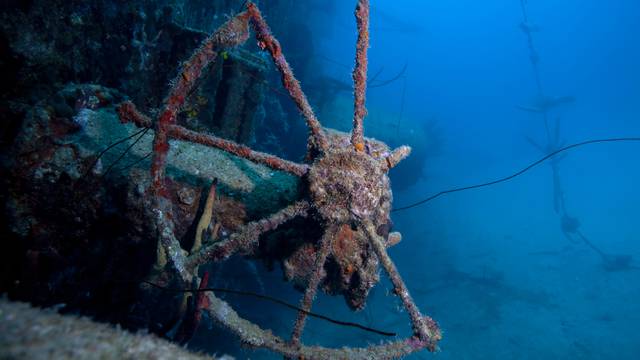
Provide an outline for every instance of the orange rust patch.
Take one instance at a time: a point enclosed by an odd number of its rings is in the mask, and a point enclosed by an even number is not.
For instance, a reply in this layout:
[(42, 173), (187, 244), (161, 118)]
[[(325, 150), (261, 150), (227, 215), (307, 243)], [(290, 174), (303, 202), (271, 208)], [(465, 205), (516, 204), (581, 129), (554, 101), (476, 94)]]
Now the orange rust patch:
[(231, 198), (219, 195), (217, 201), (214, 207), (214, 217), (217, 222), (221, 223), (222, 227), (231, 231), (236, 231), (244, 225), (246, 220), (246, 214), (244, 205), (240, 202)]
[(354, 236), (354, 232), (348, 224), (342, 224), (337, 232), (333, 242), (333, 246), (334, 254), (347, 255), (353, 253), (353, 249), (352, 248), (355, 242)]
[(353, 265), (350, 263), (344, 268), (343, 273), (348, 276), (349, 276), (353, 273), (355, 269)]

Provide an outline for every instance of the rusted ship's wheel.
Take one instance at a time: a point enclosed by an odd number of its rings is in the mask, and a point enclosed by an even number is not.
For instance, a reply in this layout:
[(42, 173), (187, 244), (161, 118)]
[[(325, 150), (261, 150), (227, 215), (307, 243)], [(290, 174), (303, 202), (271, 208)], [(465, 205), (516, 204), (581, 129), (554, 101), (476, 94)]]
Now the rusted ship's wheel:
[[(317, 359), (396, 358), (425, 348), (434, 351), (441, 337), (437, 323), (421, 314), (386, 250), (388, 246), (398, 241), (399, 233), (389, 233), (392, 194), (387, 172), (409, 154), (411, 148), (404, 146), (391, 151), (384, 143), (363, 137), (363, 127), (367, 64), (369, 0), (359, 0), (356, 9), (358, 36), (354, 78), (355, 108), (352, 134), (346, 134), (322, 128), (292, 72), (277, 42), (255, 4), (248, 3), (246, 10), (231, 19), (210, 36), (183, 66), (166, 99), (164, 107), (155, 122), (142, 114), (128, 101), (118, 107), (121, 120), (155, 130), (151, 171), (152, 183), (150, 190), (153, 199), (160, 244), (168, 261), (167, 268), (186, 283), (192, 279), (198, 266), (210, 261), (222, 261), (236, 253), (251, 253), (261, 235), (296, 217), (308, 217), (322, 225), (324, 232), (318, 243), (306, 244), (309, 251), (294, 256), (307, 256), (306, 261), (313, 265), (305, 278), (307, 285), (294, 326), (290, 340), (282, 339), (242, 318), (225, 302), (211, 292), (207, 293), (207, 310), (214, 319), (234, 333), (247, 345), (267, 348), (292, 358)], [(307, 164), (299, 164), (281, 159), (214, 136), (191, 131), (176, 124), (176, 118), (185, 99), (206, 66), (215, 59), (221, 49), (236, 46), (246, 41), (249, 35), (249, 23), (254, 28), (259, 46), (270, 54), (282, 76), (282, 82), (304, 117), (309, 131)], [(172, 209), (165, 186), (165, 169), (170, 137), (218, 148), (243, 158), (301, 177), (308, 188), (309, 197), (291, 205), (264, 219), (246, 224), (241, 230), (218, 242), (205, 246), (189, 256), (185, 256), (173, 232)], [(318, 288), (327, 277), (324, 270), (327, 259), (331, 260), (341, 268), (341, 285), (352, 308), (362, 308), (369, 289), (378, 281), (377, 269), (380, 262), (388, 275), (412, 322), (413, 337), (370, 347), (333, 349), (301, 344), (300, 338)]]

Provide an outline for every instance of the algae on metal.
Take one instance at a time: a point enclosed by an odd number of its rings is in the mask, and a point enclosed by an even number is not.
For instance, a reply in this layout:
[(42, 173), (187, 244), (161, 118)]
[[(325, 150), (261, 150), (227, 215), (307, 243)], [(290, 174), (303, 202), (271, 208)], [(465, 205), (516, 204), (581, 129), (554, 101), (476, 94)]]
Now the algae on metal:
[[(271, 169), (265, 166), (235, 156), (221, 150), (194, 143), (173, 139), (168, 157), (168, 174), (174, 181), (186, 183), (195, 186), (205, 186), (213, 178), (218, 178), (220, 190), (226, 195), (243, 203), (248, 213), (263, 216), (270, 213), (272, 209), (286, 205), (298, 197), (299, 178), (287, 173)], [(112, 108), (90, 111), (85, 129), (68, 141), (79, 144), (85, 152), (95, 154), (114, 142), (132, 135), (137, 131), (136, 126), (129, 124), (122, 125)], [(118, 159), (124, 149), (135, 142), (136, 136), (116, 149), (105, 153), (100, 160), (100, 166), (103, 170), (115, 161), (119, 163), (114, 169), (138, 162), (133, 168), (148, 169), (149, 163), (145, 158), (149, 156), (154, 133), (150, 128), (122, 159)]]

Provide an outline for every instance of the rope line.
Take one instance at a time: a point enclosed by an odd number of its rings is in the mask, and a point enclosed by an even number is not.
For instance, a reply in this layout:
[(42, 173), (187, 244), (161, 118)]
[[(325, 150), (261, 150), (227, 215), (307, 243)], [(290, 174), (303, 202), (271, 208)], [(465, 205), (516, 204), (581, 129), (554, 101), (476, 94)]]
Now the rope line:
[(379, 330), (356, 323), (338, 320), (319, 314), (308, 311), (279, 299), (265, 295), (247, 291), (227, 289), (223, 288), (212, 288), (190, 289), (167, 288), (148, 281), (142, 281), (145, 283), (160, 289), (168, 291), (181, 292), (190, 292), (194, 293), (211, 291), (212, 292), (226, 293), (243, 296), (248, 296), (272, 302), (294, 310), (302, 312), (309, 316), (324, 320), (334, 324), (350, 327), (354, 327), (365, 331), (374, 333), (385, 336), (391, 337), (396, 336), (396, 333)]
[(396, 212), (410, 209), (426, 203), (443, 195), (458, 192), (485, 187), (508, 181), (525, 173), (536, 166), (558, 154), (575, 148), (591, 144), (602, 143), (640, 141), (640, 137), (623, 137), (617, 138), (594, 139), (568, 145), (554, 151), (514, 173), (510, 175), (491, 181), (469, 186), (455, 188), (439, 192), (424, 199), (408, 205), (392, 209), (392, 212)]

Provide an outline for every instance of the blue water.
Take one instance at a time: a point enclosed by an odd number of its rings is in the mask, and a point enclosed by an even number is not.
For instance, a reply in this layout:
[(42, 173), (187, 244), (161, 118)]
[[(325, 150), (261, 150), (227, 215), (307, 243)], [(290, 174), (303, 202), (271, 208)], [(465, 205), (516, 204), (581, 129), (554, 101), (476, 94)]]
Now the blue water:
[[(412, 359), (640, 359), (640, 240), (639, 141), (593, 144), (567, 151), (554, 169), (549, 160), (508, 181), (482, 188), (444, 195), (415, 208), (393, 213), (394, 229), (403, 233), (403, 241), (389, 251), (421, 310), (439, 323), (444, 335), (438, 354), (418, 353)], [(576, 101), (548, 109), (546, 132), (544, 116), (517, 108), (534, 106), (539, 94), (525, 34), (519, 27), (524, 18), (520, 1), (372, 1), (369, 76), (381, 80), (399, 78), (384, 86), (370, 87), (367, 96), (369, 115), (365, 122), (365, 134), (395, 145), (405, 142), (414, 147), (430, 149), (409, 167), (398, 168), (391, 179), (421, 174), (411, 186), (394, 187), (394, 207), (405, 206), (447, 189), (478, 184), (510, 175), (545, 155), (530, 143), (547, 144), (559, 123), (559, 146), (591, 139), (640, 136), (640, 48), (638, 44), (640, 4), (636, 1), (525, 1), (528, 20), (540, 30), (531, 33), (540, 60), (538, 67), (543, 96), (572, 96)], [(330, 6), (319, 1), (311, 30), (317, 53), (311, 62), (316, 74), (302, 83), (303, 89), (323, 86), (318, 77), (329, 76), (349, 85), (356, 38), (352, 1), (340, 1)], [(349, 312), (342, 298), (319, 295), (312, 311), (359, 323), (409, 336), (410, 323), (398, 300), (389, 294), (391, 287), (385, 277), (372, 292), (364, 312)], [(302, 296), (281, 279), (283, 274), (236, 258), (224, 266), (226, 285), (234, 282), (296, 304)], [(336, 347), (369, 345), (384, 341), (384, 337), (309, 319), (303, 338), (304, 343)], [(287, 338), (296, 314), (277, 306), (229, 296), (228, 300), (246, 317)], [(280, 358), (266, 351), (238, 350), (238, 341), (214, 328), (200, 332), (190, 347), (231, 354), (239, 358)], [(333, 93), (333, 103), (317, 109), (320, 120), (328, 126), (349, 130), (352, 113), (350, 92)], [(562, 228), (563, 214), (579, 221), (579, 227), (572, 232)], [(434, 132), (420, 133), (429, 122), (436, 124)], [(285, 54), (296, 47), (281, 38)], [(565, 205), (554, 209), (554, 191)], [(308, 92), (312, 105), (319, 101), (314, 92)], [(291, 17), (306, 18), (292, 7)]]
[[(633, 255), (635, 268), (607, 271), (600, 256), (583, 242), (570, 243), (561, 230), (560, 215), (554, 211), (552, 172), (548, 162), (505, 184), (444, 196), (420, 207), (394, 214), (395, 227), (405, 235), (402, 243), (390, 251), (423, 311), (436, 318), (445, 333), (437, 359), (639, 359), (640, 336), (636, 330), (640, 315), (640, 192), (639, 143), (611, 143), (574, 149), (558, 165), (568, 213), (580, 220), (582, 234), (606, 253)], [(425, 1), (372, 1), (371, 72), (383, 67), (390, 72), (408, 62), (403, 128), (435, 116), (445, 140), (441, 154), (425, 159), (426, 177), (413, 187), (394, 193), (397, 207), (449, 188), (473, 184), (509, 175), (542, 155), (525, 140), (525, 136), (544, 144), (546, 137), (543, 116), (522, 111), (515, 106), (532, 102), (537, 92), (525, 35), (517, 26), (523, 20), (520, 1)], [(549, 96), (574, 95), (575, 103), (549, 111), (550, 124), (559, 118), (561, 138), (570, 143), (595, 138), (640, 135), (640, 49), (638, 45), (640, 4), (635, 1), (562, 1), (539, 0), (526, 3), (529, 20), (541, 29), (531, 35), (540, 57), (539, 69), (544, 93)], [(398, 82), (369, 91), (369, 107), (398, 112), (403, 82)], [(394, 301), (377, 293), (372, 302), (380, 324), (402, 317), (383, 305)], [(331, 54), (349, 64), (354, 39), (341, 34), (330, 41), (339, 48)], [(336, 11), (338, 21), (347, 25), (351, 19), (351, 4), (343, 3)], [(390, 19), (419, 30), (394, 31)], [(406, 322), (388, 326), (408, 326)]]
[[(395, 147), (406, 143), (414, 149), (412, 155), (390, 173), (394, 197), (393, 230), (401, 232), (404, 240), (388, 250), (422, 313), (435, 319), (444, 333), (436, 354), (425, 351), (409, 356), (414, 359), (640, 359), (640, 140), (640, 0), (475, 0), (371, 0), (371, 29), (365, 134)], [(138, 162), (112, 168), (123, 156), (100, 171), (105, 157), (74, 186), (71, 182), (88, 163), (84, 149), (67, 156), (67, 146), (85, 148), (85, 134), (101, 143), (101, 125), (72, 130), (65, 118), (78, 120), (95, 97), (102, 107), (119, 97), (110, 91), (73, 91), (79, 99), (72, 99), (69, 80), (117, 87), (123, 96), (138, 98), (140, 110), (165, 97), (163, 85), (178, 64), (178, 53), (191, 46), (192, 30), (210, 32), (242, 7), (243, 0), (175, 0), (157, 1), (129, 1), (70, 2), (69, 7), (52, 0), (50, 18), (40, 12), (39, 1), (5, 1), (1, 4), (28, 12), (32, 18), (8, 12), (0, 32), (0, 48), (9, 50), (0, 67), (19, 73), (3, 78), (12, 90), (0, 96), (3, 115), (1, 149), (15, 148), (17, 163), (25, 162), (7, 177), (6, 213), (21, 221), (0, 221), (17, 241), (5, 249), (12, 268), (0, 285), (16, 290), (17, 298), (33, 296), (36, 303), (67, 303), (71, 311), (97, 315), (100, 320), (124, 321), (125, 328), (142, 326), (162, 300), (141, 312), (128, 285), (150, 259), (143, 256), (121, 290), (120, 255), (127, 270), (129, 247), (142, 251), (149, 245), (142, 236), (122, 250), (109, 241), (111, 232), (96, 234), (112, 225), (118, 241), (121, 228), (144, 217), (123, 220), (115, 215), (124, 204), (144, 204), (107, 191), (124, 189), (123, 175)], [(356, 45), (355, 0), (253, 0), (260, 6), (323, 126), (350, 132), (353, 113), (351, 79)], [(226, 109), (232, 92), (248, 98), (229, 106), (241, 106), (255, 115), (253, 139), (245, 139), (250, 147), (301, 163), (309, 132), (271, 64), (259, 75), (260, 62), (243, 52), (238, 58), (256, 62), (246, 74), (268, 86), (224, 90), (227, 79), (250, 81), (242, 70), (227, 78), (221, 65), (197, 86), (208, 89), (189, 95), (196, 104), (181, 121), (194, 128), (209, 128)], [(318, 293), (312, 312), (398, 334), (391, 338), (309, 317), (302, 339), (305, 345), (362, 347), (412, 335), (410, 320), (381, 268), (381, 280), (370, 293), (364, 310), (353, 313), (341, 297)], [(261, 260), (236, 257), (211, 265), (209, 286), (251, 292), (298, 305), (303, 294), (285, 280), (276, 258), (269, 268)], [(297, 312), (261, 299), (215, 291), (243, 317), (288, 340)], [(203, 322), (187, 348), (243, 359), (282, 359), (277, 353), (243, 348), (238, 339), (209, 320)], [(58, 216), (46, 216), (39, 200), (51, 173), (64, 192), (80, 189)], [(69, 230), (70, 244), (60, 241), (62, 234), (41, 235), (65, 227), (88, 186), (108, 183), (86, 207), (90, 215), (70, 219), (84, 224)], [(569, 145), (595, 139), (628, 138), (575, 147), (537, 164), (545, 155)], [(252, 38), (243, 49), (272, 62)], [(22, 176), (33, 171), (41, 178), (16, 186)], [(294, 236), (302, 221), (276, 235)], [(114, 22), (99, 30), (88, 19)], [(13, 139), (18, 123), (24, 116), (26, 127)], [(114, 252), (115, 260), (87, 261)], [(142, 181), (138, 173), (131, 173), (131, 185)], [(48, 152), (48, 146), (63, 146), (64, 152)], [(67, 135), (79, 144), (55, 141)], [(540, 61), (531, 62), (533, 50)]]
[[(593, 144), (568, 151), (556, 168), (566, 208), (554, 211), (554, 182), (550, 160), (509, 181), (484, 188), (445, 195), (416, 208), (393, 213), (394, 229), (403, 233), (403, 241), (390, 252), (421, 309), (440, 323), (444, 334), (438, 354), (419, 353), (414, 358), (465, 359), (640, 359), (640, 239), (639, 142)], [(533, 104), (538, 94), (525, 33), (517, 26), (524, 20), (520, 1), (406, 1), (372, 0), (369, 76), (381, 70), (380, 79), (391, 78), (407, 65), (402, 77), (386, 86), (368, 89), (369, 116), (365, 124), (366, 134), (393, 143), (421, 130), (423, 123), (436, 120), (440, 146), (417, 163), (425, 175), (410, 187), (394, 188), (394, 205), (399, 208), (443, 190), (480, 183), (512, 174), (543, 155), (526, 138), (543, 145), (548, 141), (543, 116), (518, 109)], [(539, 74), (545, 96), (575, 96), (575, 102), (549, 109), (547, 122), (552, 134), (558, 120), (560, 139), (567, 144), (595, 138), (640, 136), (640, 20), (640, 3), (632, 0), (596, 1), (531, 1), (525, 4), (530, 23), (540, 28), (531, 34), (540, 59)], [(320, 73), (349, 82), (356, 36), (352, 1), (341, 1), (314, 14), (322, 19), (313, 28), (318, 54), (313, 61)], [(387, 294), (390, 286), (385, 279), (372, 291), (366, 311), (351, 314), (341, 299), (320, 295), (313, 311), (408, 335), (410, 331), (409, 321), (395, 298)], [(311, 319), (303, 341), (327, 346), (366, 345), (383, 340), (378, 336), (336, 327)], [(296, 314), (267, 305), (256, 314), (253, 301), (246, 300), (247, 314), (285, 337)], [(296, 300), (300, 295), (280, 280), (281, 273), (259, 270), (271, 294)], [(579, 220), (579, 233), (608, 256), (604, 258), (573, 233), (568, 238), (560, 227), (563, 213)], [(336, 93), (344, 117), (330, 119), (330, 125), (348, 129), (351, 120), (350, 93)], [(266, 353), (243, 352), (235, 356), (278, 358)], [(409, 136), (416, 148), (429, 137)], [(397, 176), (409, 176), (418, 169), (404, 169)], [(323, 123), (329, 112), (318, 111)]]

